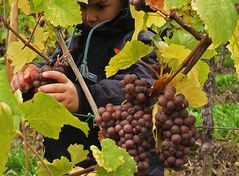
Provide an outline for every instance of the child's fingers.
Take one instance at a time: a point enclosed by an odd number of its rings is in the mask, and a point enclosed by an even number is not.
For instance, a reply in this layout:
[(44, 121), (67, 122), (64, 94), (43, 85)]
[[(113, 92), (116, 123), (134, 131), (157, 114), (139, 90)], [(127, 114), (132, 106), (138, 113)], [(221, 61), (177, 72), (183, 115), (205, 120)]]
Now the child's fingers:
[(43, 78), (50, 79), (52, 79), (56, 80), (56, 81), (64, 84), (65, 83), (69, 80), (68, 79), (65, 75), (65, 74), (62, 73), (57, 71), (47, 71), (42, 73)]
[(65, 100), (65, 96), (61, 93), (48, 93), (48, 95), (54, 98), (58, 101), (61, 102)]
[[(43, 92), (48, 94), (53, 93), (61, 93), (65, 92), (66, 86), (65, 88), (64, 84), (60, 83), (51, 83), (53, 84), (48, 84), (41, 86), (38, 88), (38, 92)], [(51, 79), (53, 79), (52, 77)]]

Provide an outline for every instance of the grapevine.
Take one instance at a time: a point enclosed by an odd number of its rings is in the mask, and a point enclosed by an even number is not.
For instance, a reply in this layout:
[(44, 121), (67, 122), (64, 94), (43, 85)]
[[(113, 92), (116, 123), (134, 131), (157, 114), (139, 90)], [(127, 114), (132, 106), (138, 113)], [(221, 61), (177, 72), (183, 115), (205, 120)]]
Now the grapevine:
[(162, 151), (158, 157), (163, 162), (165, 167), (168, 167), (178, 169), (182, 166), (187, 163), (187, 156), (190, 152), (190, 148), (194, 145), (196, 133), (195, 121), (195, 117), (188, 115), (188, 111), (186, 109), (189, 104), (182, 93), (175, 95), (176, 89), (172, 86), (167, 86), (164, 90), (164, 94), (160, 94), (156, 103), (160, 105), (162, 110), (156, 113), (155, 117), (152, 116), (152, 106), (155, 101), (155, 97), (151, 96), (150, 92), (151, 92), (146, 79), (138, 79), (136, 75), (132, 74), (133, 75), (126, 75), (121, 82), (122, 92), (125, 94), (126, 102), (121, 105), (114, 105), (110, 103), (105, 106), (98, 109), (100, 116), (95, 119), (97, 125), (101, 127), (105, 134), (105, 137), (115, 140), (116, 144), (121, 147), (126, 149), (129, 154), (134, 158), (137, 163), (139, 173), (145, 173), (150, 167), (149, 162), (150, 152), (155, 149), (155, 143), (152, 130), (154, 117), (156, 120), (156, 126), (161, 138), (163, 142), (162, 147)]

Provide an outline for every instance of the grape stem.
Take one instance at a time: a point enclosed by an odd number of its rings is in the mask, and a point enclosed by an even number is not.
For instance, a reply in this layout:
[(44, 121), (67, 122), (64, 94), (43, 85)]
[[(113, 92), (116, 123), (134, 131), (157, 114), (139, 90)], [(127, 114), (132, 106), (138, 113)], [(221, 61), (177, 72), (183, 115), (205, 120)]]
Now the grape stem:
[(64, 59), (65, 59), (68, 64), (69, 64), (77, 78), (85, 95), (96, 118), (97, 117), (99, 116), (98, 109), (98, 108), (87, 86), (81, 74), (72, 57), (65, 43), (61, 33), (59, 29), (50, 24), (51, 27), (55, 33), (58, 39), (58, 41), (60, 45), (63, 52), (63, 55), (65, 55)]
[(141, 59), (139, 61), (146, 67), (154, 74), (154, 77), (159, 78), (160, 77), (158, 73), (146, 63)]
[[(28, 41), (27, 42), (29, 45), (31, 41), (35, 32), (40, 20), (43, 15), (43, 12), (41, 12), (39, 16), (38, 20), (35, 26), (34, 27), (34, 28), (30, 36)], [(23, 50), (26, 46), (26, 43), (23, 48), (22, 48)]]
[(89, 173), (95, 170), (96, 166), (94, 165), (92, 166), (91, 166), (85, 169), (78, 171), (72, 173), (65, 176), (77, 176)]

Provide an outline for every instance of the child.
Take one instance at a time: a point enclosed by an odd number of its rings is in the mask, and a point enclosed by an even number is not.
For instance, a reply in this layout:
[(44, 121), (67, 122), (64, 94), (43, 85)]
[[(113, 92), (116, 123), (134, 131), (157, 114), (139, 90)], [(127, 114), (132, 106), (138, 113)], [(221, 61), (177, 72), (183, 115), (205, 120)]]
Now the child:
[[(70, 48), (71, 53), (78, 67), (88, 67), (89, 72), (84, 73), (88, 87), (98, 107), (104, 106), (108, 103), (116, 104), (121, 104), (125, 99), (120, 87), (120, 82), (127, 73), (133, 73), (141, 78), (143, 77), (147, 79), (149, 83), (152, 83), (152, 77), (148, 70), (140, 64), (136, 64), (126, 70), (120, 72), (109, 79), (106, 79), (105, 72), (105, 66), (107, 66), (111, 57), (115, 55), (114, 48), (122, 49), (126, 42), (130, 40), (134, 31), (134, 21), (130, 13), (128, 0), (89, 0), (88, 4), (80, 3), (82, 11), (83, 24), (77, 26), (78, 30), (81, 30), (81, 35), (73, 37), (67, 43)], [(39, 87), (38, 91), (43, 92), (53, 97), (64, 105), (67, 109), (73, 113), (87, 114), (91, 110), (86, 98), (74, 74), (70, 68), (67, 68), (64, 74), (56, 71), (48, 71), (43, 73), (44, 78), (54, 79), (59, 83), (49, 84)], [(83, 144), (87, 150), (92, 145), (100, 146), (98, 139), (98, 128), (93, 126), (93, 122), (89, 121), (90, 132), (88, 138), (79, 130), (71, 126), (65, 125), (60, 134), (59, 140), (45, 138), (44, 142), (45, 148), (45, 158), (52, 161), (63, 156), (69, 157), (67, 150), (70, 144)], [(19, 89), (26, 93), (29, 91), (30, 87), (24, 80), (24, 72), (20, 72), (13, 77), (11, 84), (13, 91)], [(148, 175), (160, 176), (163, 175), (161, 167), (157, 159), (153, 160), (154, 165)], [(88, 160), (80, 163), (80, 166), (85, 167), (95, 164), (93, 160)], [(57, 56), (62, 54), (61, 50), (57, 49), (50, 59), (55, 60)], [(94, 79), (87, 77), (88, 73), (95, 75)], [(82, 122), (87, 119), (81, 117)], [(86, 41), (90, 41), (88, 46)]]

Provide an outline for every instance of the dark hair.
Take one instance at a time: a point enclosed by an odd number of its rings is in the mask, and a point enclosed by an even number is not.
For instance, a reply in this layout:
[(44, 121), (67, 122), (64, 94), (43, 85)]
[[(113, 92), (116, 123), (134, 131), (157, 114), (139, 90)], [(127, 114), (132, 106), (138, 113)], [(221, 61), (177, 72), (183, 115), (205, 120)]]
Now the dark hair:
[(129, 5), (129, 0), (121, 0), (122, 6), (124, 8), (128, 7)]

